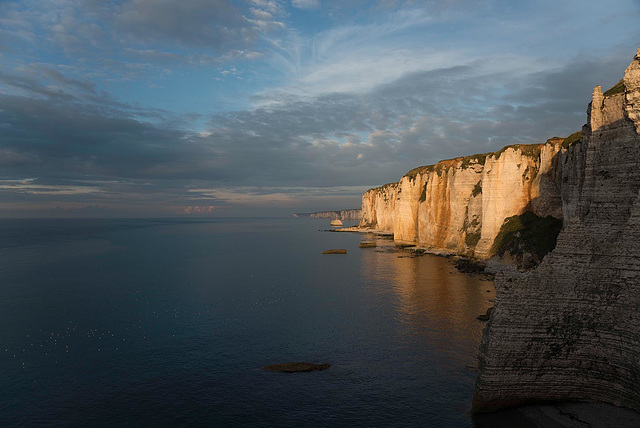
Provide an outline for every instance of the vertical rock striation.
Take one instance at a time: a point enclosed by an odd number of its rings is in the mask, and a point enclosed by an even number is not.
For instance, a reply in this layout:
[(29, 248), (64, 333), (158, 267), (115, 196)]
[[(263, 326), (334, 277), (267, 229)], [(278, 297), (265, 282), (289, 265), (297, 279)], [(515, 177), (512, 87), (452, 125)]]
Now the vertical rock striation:
[(414, 244), (438, 250), (482, 258), (491, 257), (493, 243), (505, 219), (528, 210), (542, 217), (549, 215), (562, 218), (561, 189), (559, 156), (567, 151), (564, 139), (554, 138), (543, 144), (508, 146), (495, 153), (481, 154), (442, 161), (434, 165), (417, 168), (404, 175), (399, 183), (392, 183), (368, 191), (363, 195), (361, 228), (378, 230), (394, 234), (396, 242), (404, 244)]
[(362, 217), (362, 209), (345, 209), (347, 210), (333, 211), (321, 211), (309, 213), (294, 213), (293, 216), (296, 217), (326, 218), (334, 219), (337, 218), (343, 220), (360, 220)]
[(560, 189), (564, 225), (554, 249), (536, 270), (525, 273), (505, 272), (498, 274), (495, 282), (497, 293), (495, 308), (485, 329), (479, 356), (479, 372), (473, 406), (476, 411), (491, 411), (499, 408), (537, 401), (601, 401), (640, 410), (640, 48), (620, 83), (604, 94), (599, 86), (594, 89), (592, 102), (588, 109), (588, 122), (583, 128), (582, 142), (560, 152), (555, 173)]

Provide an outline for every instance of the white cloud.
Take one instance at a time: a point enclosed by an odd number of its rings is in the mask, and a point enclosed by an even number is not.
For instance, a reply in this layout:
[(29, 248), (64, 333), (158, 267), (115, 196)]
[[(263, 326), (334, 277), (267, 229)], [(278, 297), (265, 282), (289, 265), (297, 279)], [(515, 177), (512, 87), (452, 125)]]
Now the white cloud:
[(320, 7), (320, 3), (319, 0), (292, 0), (292, 6), (301, 9), (315, 9)]
[(422, 9), (408, 9), (389, 14), (384, 19), (365, 25), (347, 25), (321, 32), (311, 37), (303, 37), (300, 32), (291, 30), (284, 39), (271, 39), (273, 52), (270, 57), (271, 65), (289, 77), (286, 86), (264, 91), (263, 95), (274, 93), (286, 94), (296, 96), (315, 96), (326, 93), (339, 92), (360, 93), (371, 89), (378, 85), (392, 81), (408, 73), (439, 68), (445, 65), (458, 62), (463, 58), (459, 51), (450, 50), (439, 52), (427, 46), (416, 46), (415, 42), (409, 42), (406, 38), (405, 31), (429, 23), (433, 19)]
[(191, 189), (187, 192), (197, 197), (193, 199), (213, 199), (223, 204), (245, 206), (294, 206), (306, 200), (319, 199), (319, 200), (358, 196), (368, 189), (368, 186), (344, 186), (322, 187), (264, 187), (238, 186), (226, 188), (221, 187), (215, 188), (197, 188)]

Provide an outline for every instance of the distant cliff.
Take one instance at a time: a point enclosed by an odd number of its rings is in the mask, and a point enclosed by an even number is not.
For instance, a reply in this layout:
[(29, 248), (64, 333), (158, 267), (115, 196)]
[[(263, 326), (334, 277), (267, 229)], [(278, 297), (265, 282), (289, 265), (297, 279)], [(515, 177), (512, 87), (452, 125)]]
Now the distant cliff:
[(395, 241), (405, 244), (417, 244), (424, 247), (480, 258), (490, 257), (498, 251), (494, 243), (506, 219), (529, 211), (542, 218), (548, 216), (562, 219), (561, 186), (561, 173), (563, 165), (559, 160), (569, 147), (580, 140), (580, 134), (576, 133), (569, 138), (553, 138), (542, 144), (508, 146), (495, 153), (481, 154), (441, 161), (434, 165), (420, 167), (410, 171), (397, 183), (392, 183), (364, 192), (362, 204), (362, 218), (359, 227), (393, 233)]
[(338, 218), (342, 220), (360, 220), (362, 216), (362, 209), (345, 209), (347, 210), (333, 211), (323, 211), (308, 213), (294, 213), (293, 216), (296, 217), (326, 218), (335, 219), (333, 218)]
[(555, 248), (535, 270), (526, 273), (506, 272), (498, 274), (495, 282), (497, 293), (495, 308), (485, 329), (479, 356), (479, 372), (474, 400), (475, 411), (490, 411), (503, 407), (538, 401), (601, 401), (640, 410), (640, 48), (621, 82), (603, 94), (600, 87), (595, 88), (581, 142), (561, 152), (555, 162), (563, 167), (559, 173), (564, 224)]

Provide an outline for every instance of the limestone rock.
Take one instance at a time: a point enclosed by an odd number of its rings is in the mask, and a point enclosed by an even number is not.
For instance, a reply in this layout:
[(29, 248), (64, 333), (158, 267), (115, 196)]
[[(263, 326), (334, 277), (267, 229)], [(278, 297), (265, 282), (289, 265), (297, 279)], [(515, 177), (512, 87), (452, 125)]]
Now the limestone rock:
[(568, 150), (563, 145), (563, 139), (552, 139), (543, 144), (509, 146), (495, 153), (476, 155), (443, 161), (435, 165), (417, 168), (405, 174), (400, 181), (367, 191), (363, 196), (362, 207), (363, 216), (359, 228), (393, 233), (395, 242), (410, 244), (478, 258), (487, 258), (493, 255), (491, 249), (495, 239), (505, 219), (529, 210), (542, 217), (549, 215), (562, 219), (561, 188), (561, 155)]
[(378, 245), (374, 242), (363, 242), (359, 244), (360, 249), (361, 248), (374, 248)]
[(495, 308), (484, 331), (479, 358), (479, 372), (473, 406), (476, 411), (485, 411), (537, 401), (599, 401), (640, 410), (640, 115), (640, 50), (625, 73), (622, 90), (603, 93), (597, 86), (588, 111), (588, 121), (583, 130), (583, 140), (561, 154), (560, 162), (567, 165), (560, 172), (564, 224), (555, 248), (535, 270), (526, 273), (502, 272), (496, 276)]
[(322, 254), (347, 254), (347, 250), (345, 249), (332, 249), (328, 250), (322, 251)]
[(338, 218), (342, 220), (360, 220), (362, 217), (362, 209), (345, 209), (347, 210), (333, 211), (322, 211), (307, 213), (294, 213), (293, 216), (296, 217), (327, 218)]

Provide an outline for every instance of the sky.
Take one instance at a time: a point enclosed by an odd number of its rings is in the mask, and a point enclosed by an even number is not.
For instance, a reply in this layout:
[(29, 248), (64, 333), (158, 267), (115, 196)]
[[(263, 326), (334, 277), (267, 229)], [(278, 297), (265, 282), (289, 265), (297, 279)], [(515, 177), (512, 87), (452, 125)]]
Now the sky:
[(101, 217), (288, 216), (295, 212), (359, 208), (364, 190), (397, 180), (408, 170), (452, 157), (498, 150), (508, 144), (541, 143), (553, 136), (566, 136), (582, 128), (593, 86), (608, 88), (618, 81), (640, 45), (640, 0), (519, 1), (465, 0), (415, 1), (389, 0), (0, 0), (0, 217)]

